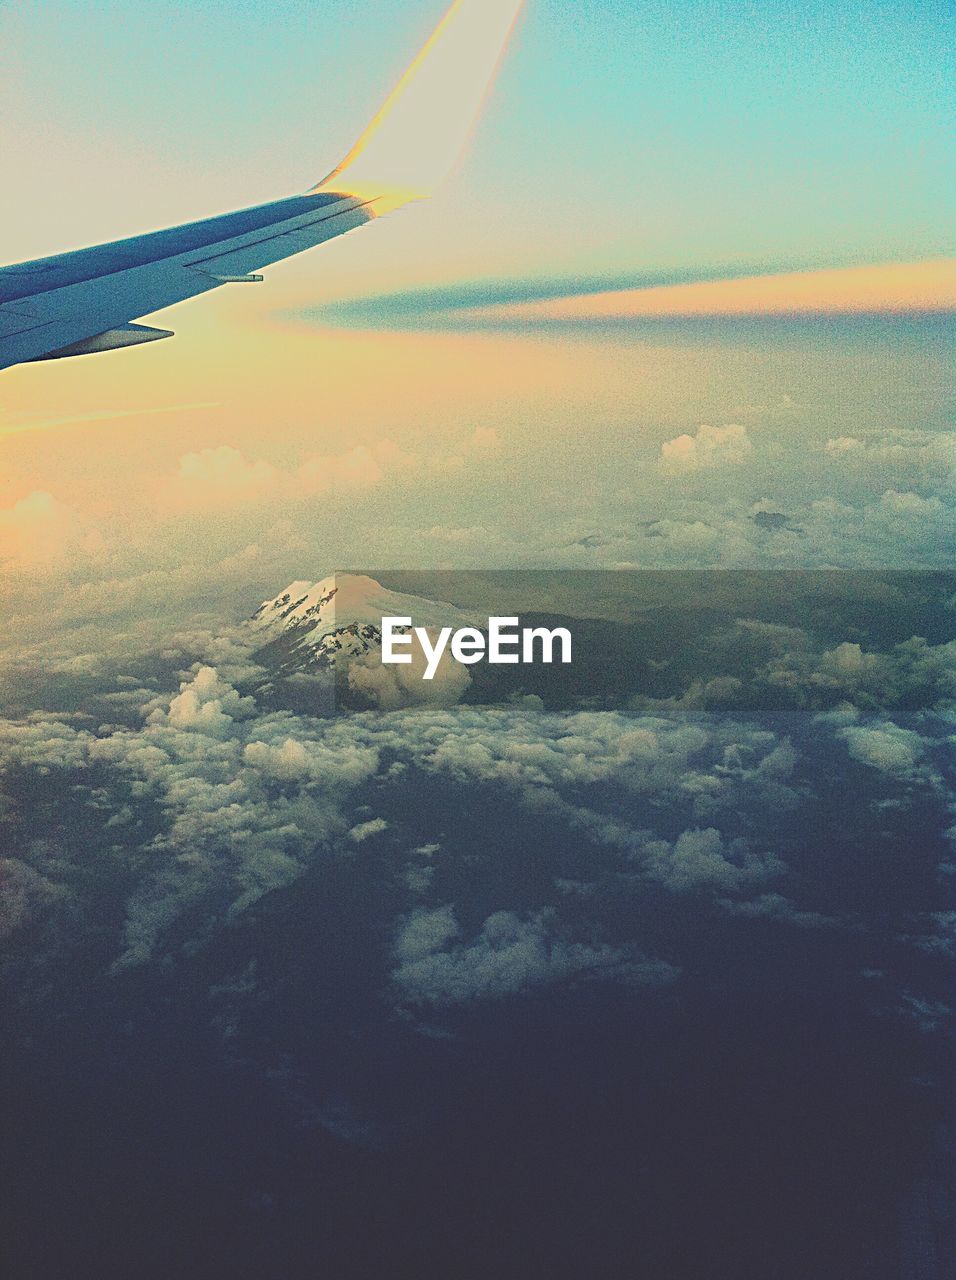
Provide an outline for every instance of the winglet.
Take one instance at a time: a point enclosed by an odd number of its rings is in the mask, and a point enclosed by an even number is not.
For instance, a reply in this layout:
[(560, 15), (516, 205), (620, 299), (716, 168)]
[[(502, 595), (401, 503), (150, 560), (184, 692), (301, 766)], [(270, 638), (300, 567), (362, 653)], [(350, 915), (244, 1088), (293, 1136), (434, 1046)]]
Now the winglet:
[(354, 147), (340, 164), (309, 192), (337, 190), (373, 203), (377, 215), (429, 194), (457, 160), (479, 112), (523, 6), (523, 0), (454, 0), (448, 11)]

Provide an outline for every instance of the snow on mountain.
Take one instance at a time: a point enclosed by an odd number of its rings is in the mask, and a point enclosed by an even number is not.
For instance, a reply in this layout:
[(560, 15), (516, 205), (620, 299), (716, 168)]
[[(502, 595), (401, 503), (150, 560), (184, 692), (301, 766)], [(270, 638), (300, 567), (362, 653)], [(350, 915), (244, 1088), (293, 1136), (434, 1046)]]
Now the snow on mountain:
[(476, 620), (451, 604), (389, 590), (368, 576), (337, 573), (318, 582), (296, 581), (272, 600), (265, 601), (247, 623), (261, 641), (262, 653), (278, 675), (285, 675), (340, 665), (380, 647), (383, 617), (411, 617), (414, 625), (429, 628), (474, 626)]

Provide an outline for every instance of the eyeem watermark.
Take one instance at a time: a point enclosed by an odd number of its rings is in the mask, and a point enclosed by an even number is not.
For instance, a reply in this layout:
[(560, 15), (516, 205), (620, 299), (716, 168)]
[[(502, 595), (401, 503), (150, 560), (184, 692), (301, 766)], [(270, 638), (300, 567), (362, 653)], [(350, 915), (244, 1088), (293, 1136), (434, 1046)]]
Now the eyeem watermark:
[(426, 658), (424, 680), (433, 680), (444, 655), (449, 649), (453, 659), (464, 665), (473, 665), (485, 661), (493, 665), (571, 663), (572, 657), (572, 636), (566, 628), (521, 628), (518, 617), (490, 617), (487, 632), (469, 626), (455, 631), (450, 627), (442, 627), (433, 639), (426, 628), (414, 626), (411, 617), (388, 617), (382, 619), (382, 660), (384, 664), (410, 665), (414, 660), (410, 648), (416, 638)]

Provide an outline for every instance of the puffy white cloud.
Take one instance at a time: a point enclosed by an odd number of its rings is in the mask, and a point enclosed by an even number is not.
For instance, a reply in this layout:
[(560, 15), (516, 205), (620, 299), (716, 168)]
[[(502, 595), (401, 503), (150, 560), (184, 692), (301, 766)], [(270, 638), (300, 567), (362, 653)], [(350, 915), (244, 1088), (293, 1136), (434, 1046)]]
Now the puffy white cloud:
[(375, 836), (388, 830), (389, 825), (387, 821), (381, 818), (375, 818), (356, 825), (348, 833), (349, 840), (355, 844), (360, 844)]
[(61, 719), (41, 713), (35, 713), (22, 721), (0, 720), (0, 768), (7, 768), (13, 765), (47, 771), (51, 769), (78, 768), (86, 763), (88, 745), (92, 739), (90, 734)]
[(904, 519), (935, 520), (944, 514), (944, 506), (940, 499), (935, 496), (924, 498), (913, 492), (900, 492), (894, 489), (889, 489), (881, 496), (881, 506), (893, 516)]
[[(443, 653), (432, 679), (424, 680), (428, 660), (421, 646), (416, 642), (408, 652), (412, 659), (410, 664), (384, 665), (379, 648), (350, 661), (348, 668), (348, 687), (368, 704), (386, 712), (420, 705), (453, 706), (463, 697), (472, 682), (468, 669), (454, 660), (448, 647)], [(437, 638), (437, 632), (429, 628), (428, 633), (433, 644)]]
[[(884, 653), (866, 652), (857, 642), (845, 642), (819, 655), (810, 655), (800, 664), (791, 664), (790, 671), (812, 688), (838, 692), (857, 701), (862, 705), (888, 705), (903, 700), (931, 705), (951, 697), (956, 687), (956, 643), (930, 647), (922, 638), (914, 637)], [(771, 677), (780, 679), (781, 667)]]
[(46, 717), (20, 723), (0, 721), (0, 760), (41, 769), (107, 767), (118, 772), (135, 800), (151, 799), (164, 817), (160, 830), (149, 838), (136, 883), (127, 903), (124, 952), (117, 963), (119, 968), (149, 960), (169, 928), (216, 885), (233, 914), (300, 875), (316, 849), (344, 835), (350, 825), (343, 810), (349, 794), (376, 771), (378, 750), (348, 729), (346, 722), (309, 722), (284, 713), (262, 715), (212, 668), (201, 668), (166, 705), (154, 706), (140, 729), (103, 730), (99, 736)]
[(452, 906), (446, 905), (433, 910), (417, 909), (404, 921), (395, 944), (395, 954), (402, 965), (413, 964), (429, 957), (459, 935), (460, 931)]
[(684, 434), (661, 444), (660, 463), (666, 470), (676, 473), (706, 469), (724, 465), (738, 465), (749, 460), (753, 451), (753, 445), (746, 427), (738, 424), (715, 427), (706, 424), (701, 426), (695, 436)]
[(784, 869), (783, 864), (772, 855), (758, 857), (740, 840), (727, 845), (719, 831), (713, 828), (684, 831), (672, 846), (660, 840), (649, 844), (644, 852), (647, 872), (675, 892), (687, 892), (703, 889), (736, 890), (753, 883), (759, 883)]
[(313, 772), (314, 762), (303, 743), (290, 737), (278, 746), (265, 742), (257, 741), (251, 742), (245, 746), (243, 754), (244, 761), (260, 772), (263, 776), (287, 782), (299, 781), (310, 776)]
[[(956, 473), (956, 435), (939, 432), (888, 432), (870, 438), (833, 437), (831, 450), (800, 433), (766, 430), (766, 445), (757, 447), (757, 435), (711, 435), (716, 429), (667, 441), (658, 452), (659, 467), (635, 466), (620, 489), (579, 511), (565, 493), (566, 522), (544, 533), (525, 512), (491, 525), (484, 546), (500, 563), (526, 563), (532, 555), (556, 567), (771, 567), (944, 566), (956, 532), (952, 503)], [(447, 543), (448, 555), (465, 556), (472, 546)], [(660, 473), (683, 478), (687, 483), (660, 487)], [(722, 461), (750, 462), (747, 466), (719, 466)], [(602, 511), (601, 524), (594, 524), (594, 509)]]
[(489, 916), (471, 943), (460, 943), (460, 930), (452, 908), (444, 906), (435, 910), (418, 909), (405, 921), (396, 942), (395, 953), (399, 963), (391, 977), (404, 998), (412, 1003), (453, 1004), (476, 999), (497, 999), (517, 994), (533, 987), (575, 976), (624, 976), (631, 981), (662, 982), (674, 978), (672, 967), (632, 956), (626, 949), (565, 940), (550, 933), (547, 912), (523, 919), (511, 911), (500, 911)]
[(653, 796), (660, 803), (689, 803), (698, 817), (733, 808), (743, 794), (786, 809), (795, 799), (783, 776), (791, 755), (774, 755), (781, 742), (774, 734), (729, 722), (700, 723), (684, 717), (633, 716), (616, 712), (543, 713), (531, 702), (501, 707), (461, 707), (451, 710), (398, 713), (376, 726), (376, 740), (400, 753), (412, 754), (420, 768), (468, 782), (492, 782), (512, 788), (527, 805), (555, 804), (557, 795), (574, 797), (573, 801), (562, 799), (564, 817), (589, 825), (598, 820), (581, 798), (589, 786), (611, 782), (624, 797)]
[[(124, 839), (147, 840), (139, 852), (117, 853), (118, 866), (132, 856), (138, 869), (126, 909), (124, 965), (145, 962), (161, 948), (166, 931), (214, 890), (233, 913), (294, 880), (321, 849), (347, 838), (355, 843), (385, 829), (384, 818), (351, 816), (352, 797), (377, 771), (383, 754), (392, 762), (416, 766), (427, 774), (508, 786), (518, 803), (565, 819), (589, 838), (630, 856), (647, 844), (647, 837), (586, 802), (588, 788), (611, 784), (622, 797), (644, 795), (658, 804), (679, 803), (692, 814), (712, 814), (769, 797), (786, 805), (788, 757), (776, 736), (734, 725), (709, 725), (607, 712), (545, 713), (534, 700), (505, 707), (424, 707), (383, 716), (376, 712), (318, 721), (284, 712), (262, 713), (213, 668), (199, 667), (173, 696), (146, 703), (142, 727), (91, 731), (46, 715), (21, 722), (0, 722), (0, 761), (38, 770), (105, 768), (123, 799), (112, 801)], [(732, 846), (720, 853), (718, 836), (706, 872), (700, 868), (708, 850), (697, 850), (698, 865), (690, 872), (692, 836), (658, 855), (656, 877), (680, 888), (693, 874), (734, 888), (755, 877), (759, 865)], [(478, 971), (500, 970), (532, 953), (555, 971), (582, 953), (553, 948), (526, 922), (514, 946), (492, 929), (482, 944), (497, 952)], [(147, 799), (163, 815), (160, 827), (144, 838), (135, 835), (134, 806)], [(409, 890), (426, 893), (432, 877), (417, 875)], [(463, 973), (478, 957), (468, 954), (455, 962)], [(665, 861), (675, 853), (681, 870), (665, 873)], [(423, 859), (440, 852), (434, 844), (418, 850)], [(508, 985), (504, 975), (488, 982)]]
[(860, 436), (841, 436), (828, 439), (823, 447), (825, 455), (849, 470), (854, 477), (896, 487), (902, 482), (922, 488), (938, 489), (941, 493), (951, 492), (956, 484), (956, 436), (951, 432), (937, 432), (897, 428)]
[[(234, 720), (250, 717), (256, 713), (256, 702), (250, 697), (241, 697), (234, 687), (222, 680), (214, 667), (202, 666), (191, 680), (183, 683), (179, 695), (172, 700), (166, 716), (170, 725), (177, 729), (193, 731), (223, 738), (230, 732)], [(165, 713), (157, 711), (154, 716), (161, 719)]]
[(890, 722), (885, 722), (875, 725), (852, 725), (839, 730), (840, 736), (846, 741), (850, 755), (862, 763), (886, 773), (903, 776), (909, 775), (923, 756), (925, 748), (923, 740), (918, 733), (904, 729)]

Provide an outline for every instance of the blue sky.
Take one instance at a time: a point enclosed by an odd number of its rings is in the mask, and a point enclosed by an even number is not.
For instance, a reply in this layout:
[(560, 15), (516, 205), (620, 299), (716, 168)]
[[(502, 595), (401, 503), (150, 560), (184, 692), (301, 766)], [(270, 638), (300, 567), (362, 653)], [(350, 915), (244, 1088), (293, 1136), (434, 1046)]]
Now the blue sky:
[[(455, 239), (440, 231), (438, 214), (418, 218), (419, 235), (404, 239), (416, 277), (426, 257), (440, 276), (603, 271), (775, 261), (801, 264), (909, 259), (947, 252), (953, 176), (946, 140), (946, 6), (940, 3), (728, 3), (600, 0), (532, 0), (465, 165), (443, 198), (455, 221)], [(330, 0), (221, 3), (51, 3), (0, 7), (0, 37), (6, 52), (3, 98), (5, 168), (20, 175), (17, 201), (1, 215), (8, 260), (263, 199), (308, 185), (345, 151), (442, 12), (442, 0)]]

